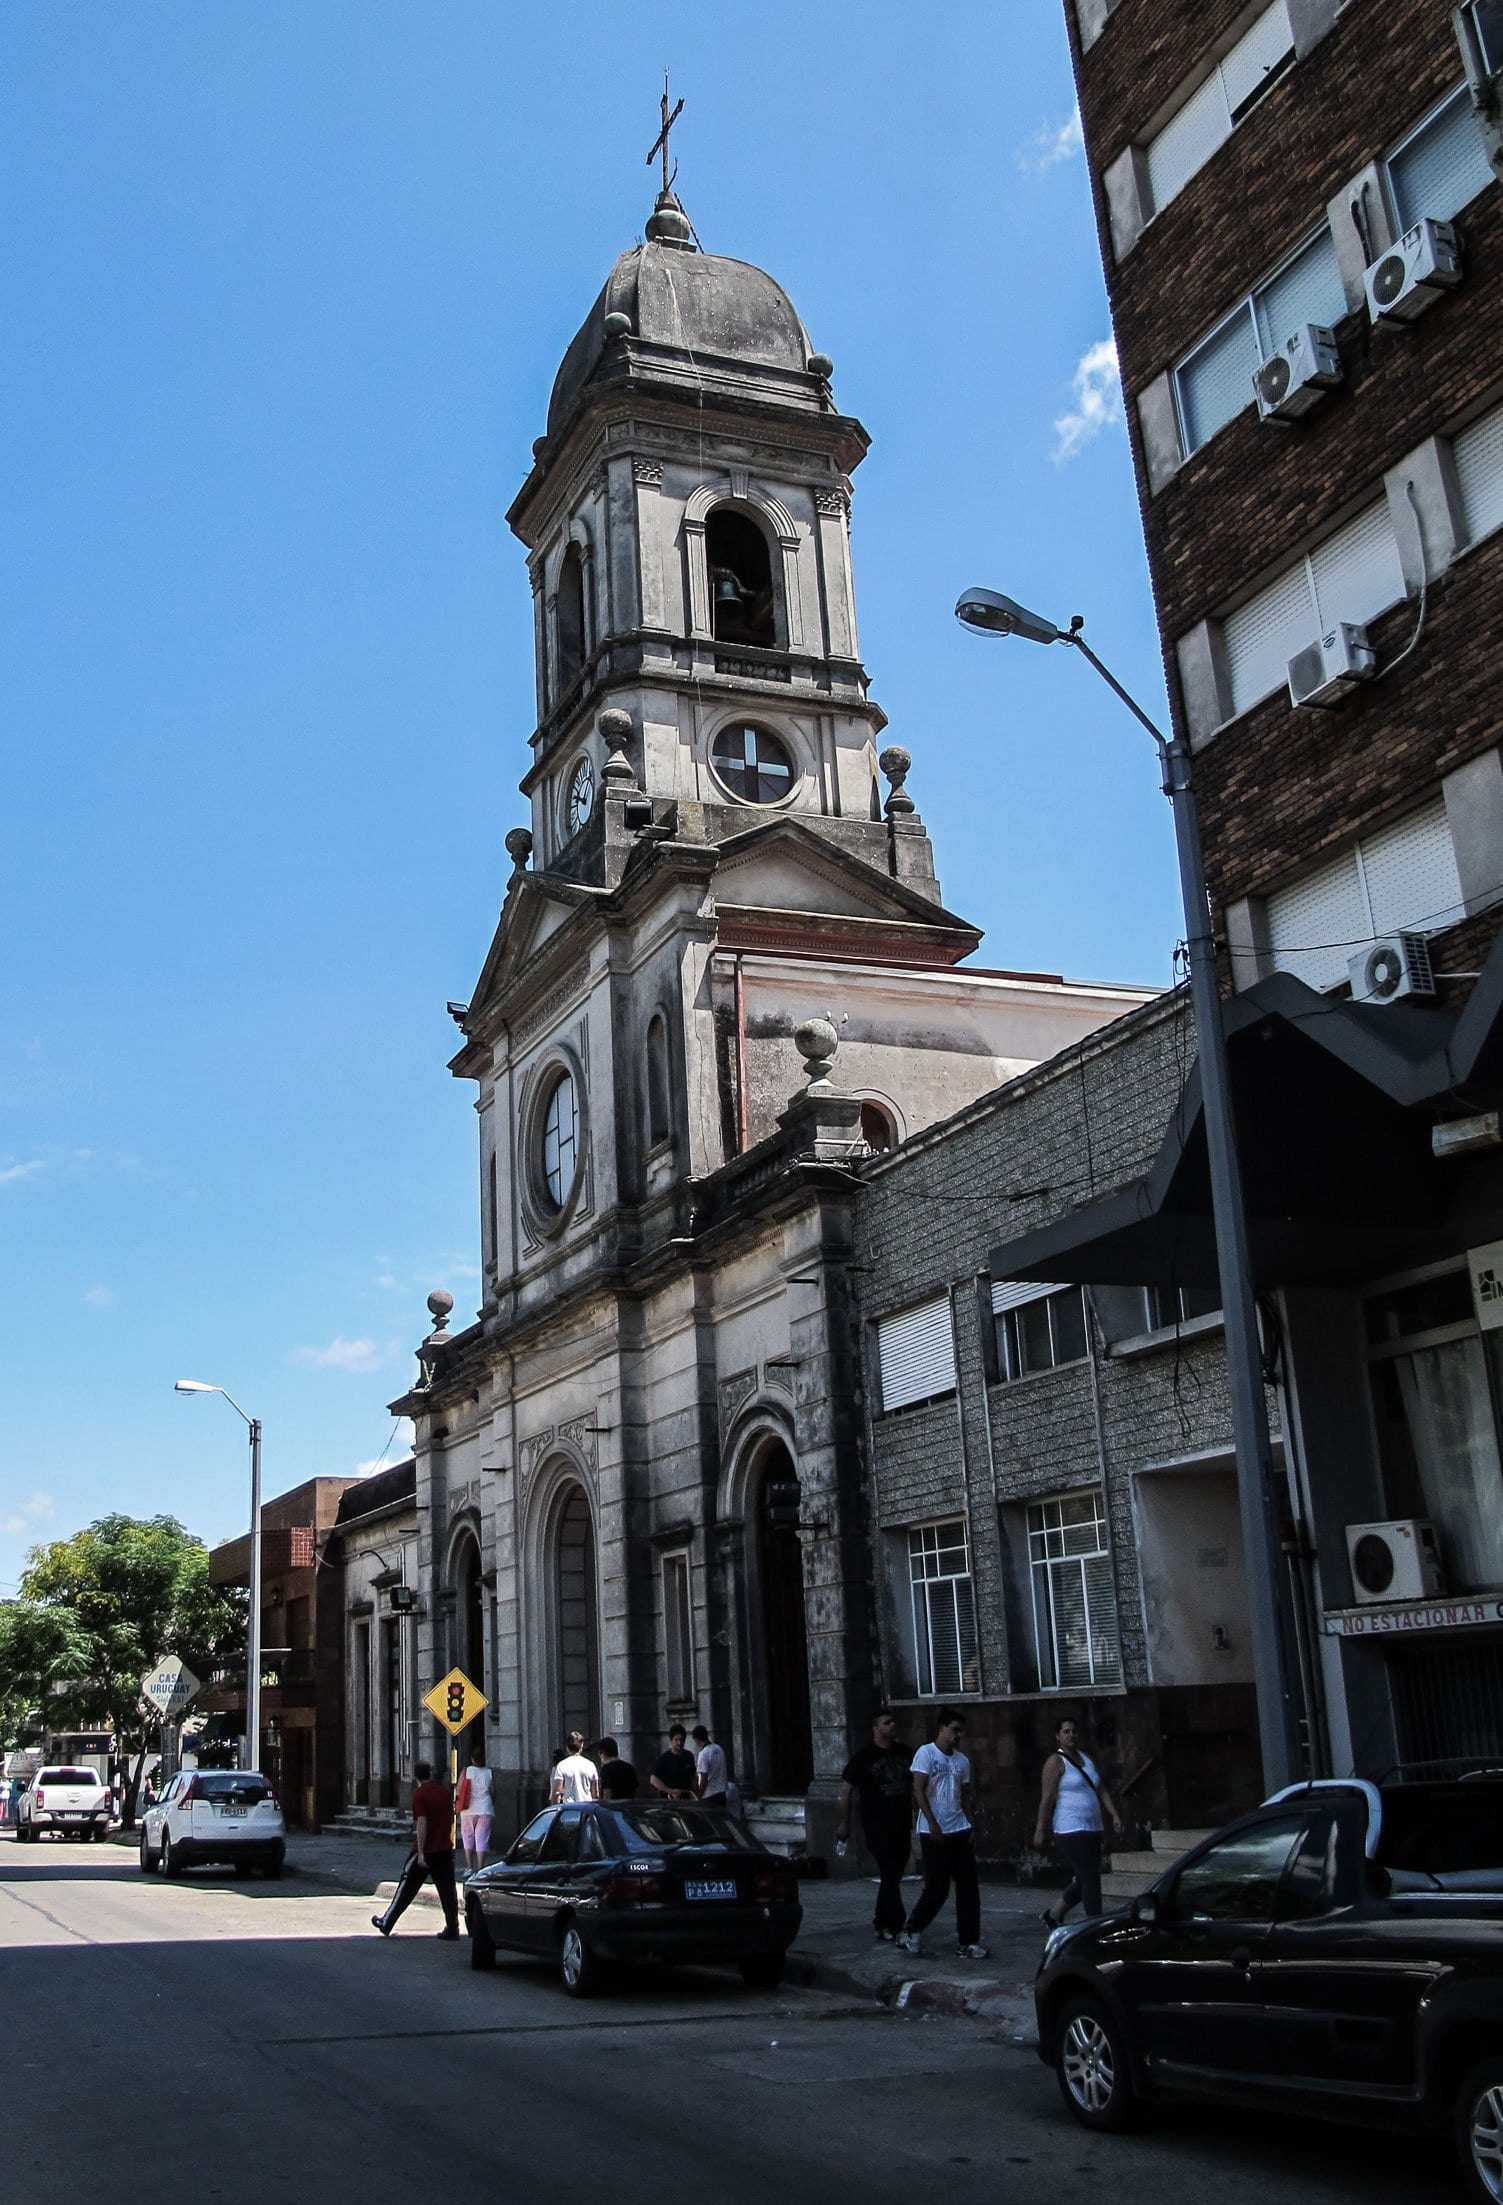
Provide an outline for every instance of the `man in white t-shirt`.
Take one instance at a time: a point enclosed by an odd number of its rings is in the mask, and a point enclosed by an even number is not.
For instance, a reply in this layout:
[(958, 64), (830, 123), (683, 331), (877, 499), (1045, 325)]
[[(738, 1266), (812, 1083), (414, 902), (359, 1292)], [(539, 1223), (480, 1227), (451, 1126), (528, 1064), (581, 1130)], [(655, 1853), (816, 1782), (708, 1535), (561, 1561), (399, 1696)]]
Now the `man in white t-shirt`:
[(708, 1728), (701, 1724), (695, 1726), (691, 1734), (696, 1751), (696, 1793), (701, 1802), (722, 1808), (728, 1805), (727, 1794), (728, 1774), (725, 1753), (719, 1745), (713, 1742)]
[(964, 1804), (972, 1773), (969, 1761), (959, 1749), (964, 1730), (964, 1717), (951, 1707), (936, 1710), (934, 1741), (919, 1748), (911, 1764), (924, 1885), (897, 1944), (913, 1955), (921, 1952), (920, 1934), (938, 1913), (955, 1884), (957, 1947), (960, 1958), (987, 1958), (988, 1950), (980, 1941), (980, 1901), (972, 1826)]
[(584, 1755), (584, 1735), (572, 1730), (567, 1739), (568, 1753), (555, 1765), (550, 1798), (552, 1804), (581, 1804), (599, 1799), (599, 1780), (597, 1766)]

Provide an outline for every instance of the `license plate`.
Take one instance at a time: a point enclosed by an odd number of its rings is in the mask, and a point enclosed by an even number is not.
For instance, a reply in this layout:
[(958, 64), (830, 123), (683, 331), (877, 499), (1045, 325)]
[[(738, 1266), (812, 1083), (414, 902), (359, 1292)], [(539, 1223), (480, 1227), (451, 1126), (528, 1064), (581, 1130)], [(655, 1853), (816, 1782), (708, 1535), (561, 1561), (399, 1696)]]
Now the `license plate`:
[(734, 1900), (738, 1894), (734, 1880), (685, 1880), (685, 1895), (687, 1900)]
[(247, 1811), (245, 1808), (237, 1806), (220, 1806), (219, 1811), (220, 1817), (228, 1819), (244, 1819)]

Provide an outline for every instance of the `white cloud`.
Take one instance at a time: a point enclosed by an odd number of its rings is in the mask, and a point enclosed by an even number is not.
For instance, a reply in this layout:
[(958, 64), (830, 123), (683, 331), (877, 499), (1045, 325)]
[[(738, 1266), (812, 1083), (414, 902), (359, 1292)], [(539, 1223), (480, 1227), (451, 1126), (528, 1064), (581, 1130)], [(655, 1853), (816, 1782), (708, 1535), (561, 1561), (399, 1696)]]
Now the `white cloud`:
[(325, 1347), (304, 1346), (295, 1351), (294, 1359), (314, 1369), (333, 1369), (353, 1373), (369, 1372), (378, 1368), (382, 1360), (382, 1355), (375, 1342), (369, 1338), (349, 1339), (338, 1335)]
[(45, 1159), (34, 1158), (29, 1160), (7, 1163), (0, 1166), (0, 1185), (21, 1181), (45, 1169)]
[(113, 1291), (104, 1285), (93, 1285), (85, 1292), (84, 1299), (89, 1305), (99, 1307), (108, 1306), (115, 1299)]
[(357, 1462), (352, 1473), (357, 1477), (365, 1477), (392, 1466), (412, 1451), (415, 1434), (411, 1420), (399, 1419), (386, 1448), (381, 1455)]
[(1124, 426), (1120, 373), (1114, 341), (1106, 338), (1091, 346), (1078, 361), (1072, 380), (1072, 405), (1053, 423), (1056, 439), (1053, 457), (1058, 465), (1073, 458), (1107, 426)]
[(1018, 149), (1016, 157), (1019, 166), (1029, 173), (1042, 173), (1072, 159), (1083, 151), (1084, 143), (1080, 114), (1077, 106), (1060, 122), (1043, 121), (1034, 136)]
[(52, 1498), (38, 1488), (20, 1502), (17, 1508), (0, 1517), (0, 1536), (19, 1537), (35, 1529), (38, 1524), (52, 1518), (55, 1512)]

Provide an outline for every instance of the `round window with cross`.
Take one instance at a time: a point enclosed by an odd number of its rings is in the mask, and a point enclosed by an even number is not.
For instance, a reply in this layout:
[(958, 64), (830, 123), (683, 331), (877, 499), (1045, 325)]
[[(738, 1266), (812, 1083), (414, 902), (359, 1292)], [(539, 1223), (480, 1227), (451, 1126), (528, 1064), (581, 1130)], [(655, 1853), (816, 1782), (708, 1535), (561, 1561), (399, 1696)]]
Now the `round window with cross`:
[(765, 805), (777, 802), (791, 792), (796, 778), (793, 760), (783, 740), (757, 724), (736, 722), (720, 730), (714, 739), (711, 754), (717, 777), (733, 796), (748, 803)]

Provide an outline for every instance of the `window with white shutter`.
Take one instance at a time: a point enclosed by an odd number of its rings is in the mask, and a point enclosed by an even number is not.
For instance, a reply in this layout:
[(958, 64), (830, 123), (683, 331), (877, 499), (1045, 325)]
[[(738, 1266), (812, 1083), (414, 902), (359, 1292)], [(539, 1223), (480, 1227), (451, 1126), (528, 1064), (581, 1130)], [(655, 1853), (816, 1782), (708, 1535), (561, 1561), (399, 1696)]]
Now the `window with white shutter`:
[(1174, 371), (1185, 456), (1200, 448), (1217, 431), (1254, 402), (1253, 378), (1257, 369), (1296, 329), (1309, 322), (1329, 327), (1346, 313), (1345, 298), (1333, 238), (1326, 224), (1265, 281), (1247, 295)]
[(1234, 715), (1245, 710), (1285, 683), (1289, 659), (1340, 620), (1365, 625), (1405, 596), (1405, 588), (1396, 539), (1386, 499), (1367, 508), (1230, 615), (1221, 624)]
[(1503, 406), (1498, 407), (1458, 434), (1452, 442), (1468, 541), (1474, 544), (1503, 525)]
[(1394, 206), (1401, 230), (1407, 230), (1424, 218), (1449, 221), (1494, 178), (1468, 87), (1463, 82), (1388, 158), (1387, 167)]
[(945, 1295), (878, 1321), (878, 1347), (882, 1408), (887, 1413), (953, 1391), (956, 1384), (954, 1341), (949, 1299)]
[(1337, 859), (1265, 899), (1269, 941), (1274, 969), (1290, 972), (1318, 991), (1333, 988), (1347, 981), (1349, 959), (1376, 938), (1399, 932), (1433, 932), (1455, 923), (1464, 915), (1462, 892), (1444, 802), (1439, 797), (1415, 813), (1360, 840)]
[(1160, 129), (1145, 149), (1154, 211), (1160, 211), (1205, 164), (1263, 93), (1293, 61), (1294, 41), (1286, 0), (1274, 0)]
[(1006, 1281), (993, 1283), (992, 1294), (998, 1380), (1005, 1382), (1083, 1359), (1087, 1353), (1086, 1318), (1082, 1288), (1051, 1283)]

